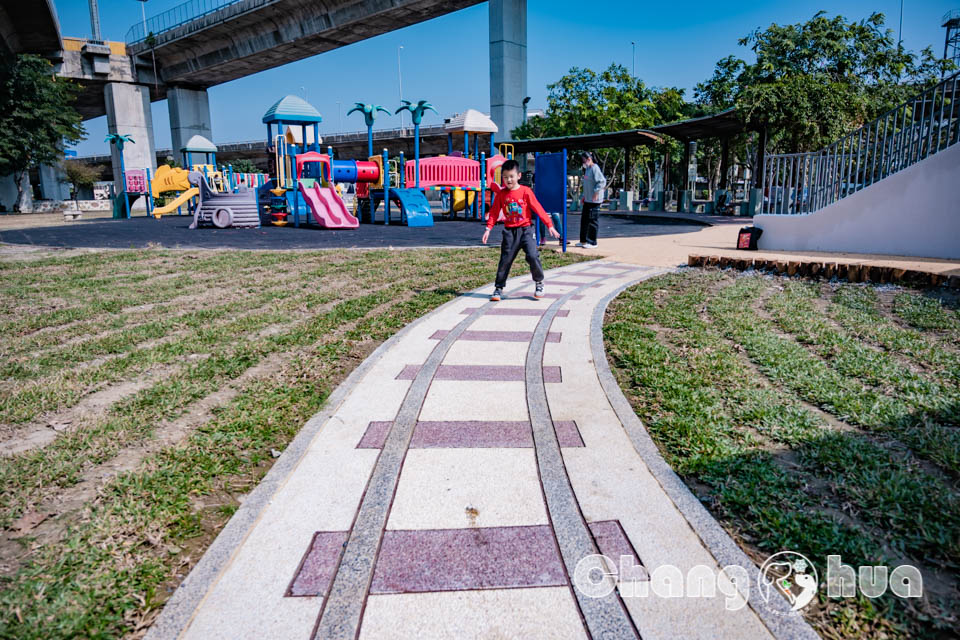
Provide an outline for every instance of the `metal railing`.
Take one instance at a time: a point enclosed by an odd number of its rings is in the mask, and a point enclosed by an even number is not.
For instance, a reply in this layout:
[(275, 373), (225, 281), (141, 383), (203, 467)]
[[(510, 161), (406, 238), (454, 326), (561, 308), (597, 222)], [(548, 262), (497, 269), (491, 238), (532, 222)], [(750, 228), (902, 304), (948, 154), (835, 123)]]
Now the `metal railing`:
[(960, 83), (960, 73), (956, 73), (909, 101), (902, 104), (825, 148), (815, 152), (771, 155), (765, 158), (762, 176), (763, 201), (760, 212), (767, 214), (804, 214), (811, 213), (842, 199), (955, 144), (960, 140), (960, 104), (957, 100)]
[[(143, 21), (136, 23), (129, 29), (125, 40), (128, 45), (144, 42), (150, 34), (156, 37), (165, 32), (191, 22), (229, 6), (242, 1), (243, 0), (188, 0), (181, 4), (161, 13), (146, 19), (146, 33)], [(265, 0), (262, 4), (266, 4), (270, 0)]]

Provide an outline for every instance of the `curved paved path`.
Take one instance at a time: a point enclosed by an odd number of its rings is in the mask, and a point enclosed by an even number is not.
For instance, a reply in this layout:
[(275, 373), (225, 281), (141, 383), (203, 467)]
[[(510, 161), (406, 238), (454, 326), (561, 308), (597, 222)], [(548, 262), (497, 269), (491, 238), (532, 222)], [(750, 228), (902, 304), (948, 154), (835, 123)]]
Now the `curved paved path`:
[[(620, 289), (663, 270), (596, 261), (548, 271), (546, 300), (535, 301), (528, 276), (511, 279), (506, 300), (489, 304), (483, 291), (462, 296), (416, 322), (376, 350), (331, 397), (326, 411), (312, 418), (233, 518), (168, 603), (147, 638), (588, 638), (719, 638), (818, 637), (779, 597), (768, 604), (757, 595), (755, 567), (664, 463), (611, 376), (604, 356), (601, 329), (605, 305)], [(685, 574), (698, 564), (714, 572), (727, 565), (741, 566), (750, 583), (739, 590), (727, 579), (719, 586), (746, 606), (727, 611), (723, 594), (710, 598), (638, 597), (650, 584), (651, 572), (667, 564)], [(612, 568), (604, 558), (621, 559), (635, 584), (612, 589)], [(575, 575), (592, 580), (591, 594), (573, 585)]]

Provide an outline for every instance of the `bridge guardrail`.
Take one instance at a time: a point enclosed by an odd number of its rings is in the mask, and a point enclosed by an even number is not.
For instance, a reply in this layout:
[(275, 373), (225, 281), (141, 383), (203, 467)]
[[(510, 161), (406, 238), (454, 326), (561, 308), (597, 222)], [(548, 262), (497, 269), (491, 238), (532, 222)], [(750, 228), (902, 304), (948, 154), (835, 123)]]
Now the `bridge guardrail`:
[[(146, 34), (144, 30), (144, 21), (135, 24), (128, 30), (125, 40), (128, 45), (144, 42), (150, 33), (155, 37), (163, 33), (203, 17), (231, 5), (236, 4), (243, 0), (189, 0), (161, 13), (146, 19)], [(264, 0), (260, 4), (265, 4), (270, 0)]]

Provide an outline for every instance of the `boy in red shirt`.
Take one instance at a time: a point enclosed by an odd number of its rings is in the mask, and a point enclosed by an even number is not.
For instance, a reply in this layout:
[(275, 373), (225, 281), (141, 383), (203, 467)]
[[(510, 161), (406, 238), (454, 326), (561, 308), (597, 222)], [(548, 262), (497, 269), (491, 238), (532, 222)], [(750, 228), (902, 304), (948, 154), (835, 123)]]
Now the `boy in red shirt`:
[(513, 263), (522, 247), (536, 285), (535, 296), (538, 300), (543, 297), (543, 285), (544, 273), (540, 262), (533, 226), (531, 208), (546, 226), (552, 238), (560, 238), (559, 234), (552, 225), (552, 221), (536, 198), (532, 190), (519, 184), (519, 164), (514, 160), (508, 160), (501, 166), (501, 175), (504, 187), (496, 196), (490, 209), (482, 242), (486, 244), (502, 210), (505, 217), (501, 246), (501, 253), (495, 283), (495, 290), (489, 299), (499, 302)]

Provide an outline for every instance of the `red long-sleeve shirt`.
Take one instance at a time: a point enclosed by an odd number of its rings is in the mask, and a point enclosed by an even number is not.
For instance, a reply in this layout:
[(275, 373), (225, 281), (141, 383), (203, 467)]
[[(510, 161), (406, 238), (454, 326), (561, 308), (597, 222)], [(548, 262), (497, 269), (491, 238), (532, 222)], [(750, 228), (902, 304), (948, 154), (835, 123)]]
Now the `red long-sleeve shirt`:
[(536, 198), (532, 190), (528, 187), (521, 185), (516, 190), (501, 189), (496, 195), (493, 203), (489, 211), (486, 227), (491, 230), (498, 220), (501, 210), (505, 217), (504, 224), (506, 228), (513, 228), (530, 226), (533, 222), (531, 208), (548, 228), (552, 228), (552, 221)]

